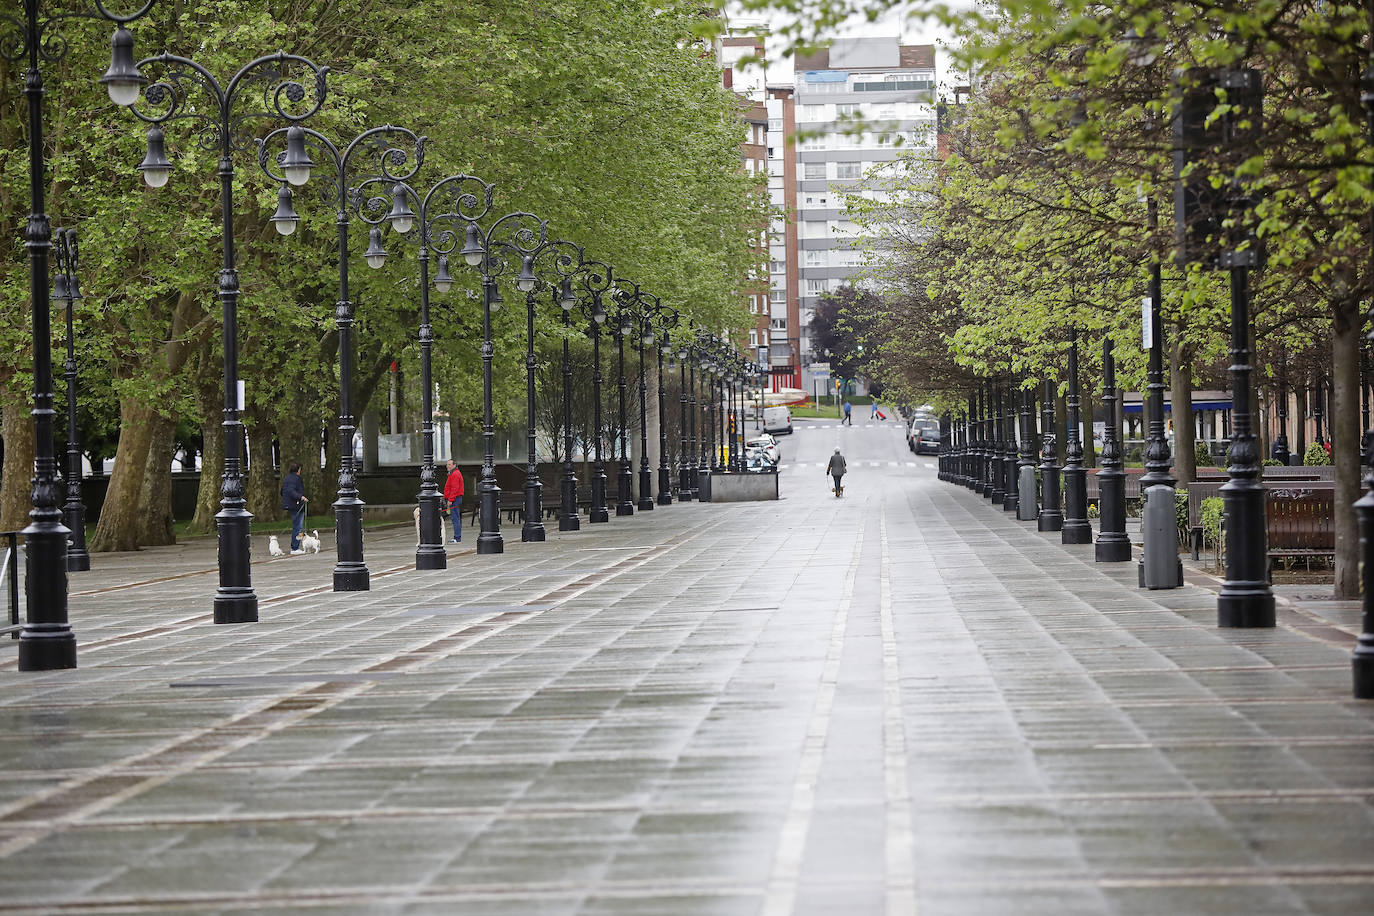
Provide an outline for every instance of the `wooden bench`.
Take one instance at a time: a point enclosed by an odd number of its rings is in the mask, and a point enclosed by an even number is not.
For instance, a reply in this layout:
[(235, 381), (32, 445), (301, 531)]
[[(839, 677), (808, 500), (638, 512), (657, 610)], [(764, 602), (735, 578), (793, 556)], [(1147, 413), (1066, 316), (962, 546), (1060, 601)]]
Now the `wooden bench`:
[[(1259, 482), (1265, 493), (1266, 533), (1268, 557), (1317, 556), (1330, 556), (1334, 554), (1334, 479), (1301, 479), (1291, 474), (1275, 479), (1263, 479)], [(1201, 505), (1204, 499), (1221, 496), (1221, 488), (1228, 478), (1210, 475), (1203, 479), (1187, 484), (1189, 525), (1193, 560), (1199, 559), (1202, 543)]]

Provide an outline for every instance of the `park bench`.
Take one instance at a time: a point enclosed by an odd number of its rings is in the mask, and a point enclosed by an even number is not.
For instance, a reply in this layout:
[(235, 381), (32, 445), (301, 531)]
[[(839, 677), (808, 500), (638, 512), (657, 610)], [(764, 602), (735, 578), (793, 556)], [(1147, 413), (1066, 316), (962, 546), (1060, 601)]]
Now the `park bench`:
[[(1268, 557), (1299, 557), (1330, 556), (1334, 554), (1334, 479), (1322, 479), (1324, 475), (1308, 474), (1305, 479), (1295, 472), (1271, 479), (1267, 477), (1260, 482), (1266, 496), (1266, 536)], [(1220, 496), (1227, 477), (1211, 474), (1187, 485), (1188, 503), (1188, 520), (1193, 559), (1199, 559), (1202, 544), (1201, 503), (1207, 498)], [(1265, 468), (1266, 476), (1272, 469), (1298, 472), (1297, 468), (1281, 469)], [(1309, 471), (1325, 471), (1321, 467)]]
[(21, 532), (15, 531), (0, 532), (6, 543), (3, 564), (0, 568), (0, 578), (5, 580), (7, 587), (9, 625), (0, 627), (0, 633), (8, 632), (17, 641), (21, 628), (17, 570), (18, 559), (17, 538)]

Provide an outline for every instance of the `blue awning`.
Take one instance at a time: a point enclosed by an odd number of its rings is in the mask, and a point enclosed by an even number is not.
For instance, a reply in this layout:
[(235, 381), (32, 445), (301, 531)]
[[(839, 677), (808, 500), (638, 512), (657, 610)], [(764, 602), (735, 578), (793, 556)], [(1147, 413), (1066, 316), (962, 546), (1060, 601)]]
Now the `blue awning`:
[(845, 82), (849, 75), (849, 71), (819, 70), (804, 71), (803, 82), (817, 83)]
[[(1194, 412), (1213, 411), (1228, 411), (1232, 409), (1232, 402), (1228, 400), (1209, 400), (1205, 401), (1194, 402), (1192, 406)], [(1123, 412), (1127, 414), (1138, 414), (1143, 412), (1143, 405), (1139, 403), (1124, 403)], [(1167, 399), (1164, 403), (1164, 409), (1166, 413), (1171, 413), (1171, 404)]]

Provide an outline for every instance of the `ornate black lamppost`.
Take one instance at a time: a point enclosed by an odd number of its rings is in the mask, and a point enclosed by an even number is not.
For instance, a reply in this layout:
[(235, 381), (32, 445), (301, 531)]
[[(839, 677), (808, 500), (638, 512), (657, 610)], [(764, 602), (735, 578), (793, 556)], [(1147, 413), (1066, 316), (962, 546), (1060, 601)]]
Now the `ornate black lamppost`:
[(688, 376), (690, 347), (685, 338), (677, 344), (676, 354), (679, 371), (680, 402), (679, 421), (680, 426), (678, 474), (679, 482), (678, 492), (680, 501), (684, 502), (693, 500), (693, 475), (696, 463), (695, 446), (694, 438), (689, 436), (689, 380)]
[(1041, 504), (1037, 519), (1037, 530), (1042, 531), (1061, 531), (1063, 526), (1063, 514), (1060, 508), (1060, 469), (1057, 464), (1057, 448), (1055, 418), (1055, 385), (1050, 379), (1045, 380), (1042, 398), (1042, 420), (1043, 434), (1040, 458), (1041, 482)]
[(1018, 489), (1017, 516), (1019, 520), (1029, 521), (1038, 519), (1036, 491), (1035, 458), (1035, 430), (1034, 397), (1033, 389), (1019, 389), (1020, 415), (1018, 442), (1018, 456), (1017, 471)]
[(646, 293), (635, 283), (622, 280), (626, 289), (623, 306), (630, 314), (639, 334), (636, 343), (639, 365), (640, 422), (639, 427), (641, 448), (640, 457), (638, 510), (649, 511), (654, 509), (653, 477), (648, 456), (647, 421), (647, 364), (645, 358), (645, 348), (654, 346), (653, 318), (659, 313), (662, 307), (659, 299)]
[(992, 444), (989, 465), (991, 485), (987, 494), (994, 506), (1001, 505), (1006, 494), (1003, 466), (1004, 411), (1003, 404), (1003, 387), (1000, 381), (994, 384), (992, 400), (991, 436)]
[(616, 299), (618, 310), (617, 323), (618, 399), (617, 439), (620, 444), (620, 457), (617, 473), (617, 516), (630, 516), (634, 514), (634, 503), (632, 493), (633, 476), (630, 462), (626, 410), (625, 340), (635, 332), (634, 314), (626, 299), (625, 290), (618, 289)]
[[(1361, 630), (1352, 656), (1353, 696), (1359, 699), (1374, 699), (1374, 457), (1367, 456), (1362, 484), (1367, 492), (1354, 504), (1357, 515), (1362, 565), (1362, 611)], [(1361, 101), (1365, 108), (1367, 117), (1367, 134), (1370, 142), (1374, 144), (1374, 64), (1361, 74)], [(1374, 263), (1374, 225), (1371, 229), (1371, 262)], [(1374, 331), (1366, 339), (1374, 342)]]
[[(521, 536), (523, 542), (541, 542), (545, 540), (545, 530), (542, 519), (542, 483), (539, 477), (537, 453), (536, 382), (535, 374), (538, 364), (535, 352), (535, 324), (538, 278), (534, 265), (548, 254), (562, 280), (550, 284), (555, 298), (564, 309), (565, 325), (568, 319), (567, 313), (576, 303), (570, 287), (571, 278), (580, 268), (582, 252), (579, 247), (562, 240), (545, 240), (546, 229), (542, 221), (539, 228), (540, 243), (531, 250), (514, 243), (501, 243), (497, 246), (513, 257), (520, 257), (522, 267), (516, 281), (517, 288), (525, 293), (527, 328), (527, 346), (525, 362), (527, 422), (527, 460), (524, 487), (524, 519)], [(565, 367), (569, 377), (571, 373), (565, 355)], [(569, 420), (569, 450), (571, 446), (571, 433)]]
[(657, 382), (658, 399), (659, 457), (658, 479), (659, 489), (657, 500), (658, 505), (670, 505), (673, 501), (668, 449), (666, 401), (664, 386), (664, 355), (672, 353), (672, 345), (669, 335), (670, 329), (675, 326), (678, 320), (678, 313), (665, 307), (659, 316), (657, 356), (658, 376)]
[[(579, 303), (574, 291), (574, 281), (586, 272), (585, 255), (580, 247), (566, 242), (564, 252), (555, 258), (555, 266), (562, 276), (555, 297), (562, 311), (564, 332), (562, 343), (562, 394), (564, 441), (564, 459), (562, 476), (560, 480), (561, 502), (559, 517), (559, 531), (581, 530), (576, 498), (577, 483), (572, 455), (574, 443), (572, 416), (572, 366), (570, 352), (572, 311)], [(577, 255), (574, 260), (569, 249)]]
[(975, 469), (974, 492), (981, 496), (988, 496), (990, 489), (988, 443), (989, 438), (988, 425), (988, 415), (991, 402), (989, 384), (985, 379), (978, 389), (978, 406), (977, 437), (975, 445), (974, 464)]
[(1014, 379), (1009, 378), (1006, 388), (1006, 401), (1003, 428), (1002, 474), (1004, 482), (1004, 492), (1002, 507), (1004, 511), (1017, 512), (1019, 504), (1019, 484), (1017, 466), (1018, 454), (1017, 431), (1017, 402), (1020, 396), (1019, 389)]
[(1095, 545), (1095, 561), (1100, 562), (1125, 562), (1131, 559), (1131, 544), (1125, 532), (1125, 480), (1118, 437), (1117, 393), (1111, 337), (1104, 334), (1103, 346), (1104, 386), (1102, 400), (1106, 415), (1106, 420), (1101, 457), (1101, 467), (1098, 472), (1100, 521), (1099, 532)]
[[(585, 260), (578, 282), (585, 295), (581, 300), (583, 310), (590, 318), (590, 334), (593, 345), (593, 436), (594, 456), (591, 481), (591, 505), (589, 511), (589, 523), (609, 522), (607, 502), (607, 478), (603, 456), (602, 383), (600, 348), (601, 330), (607, 319), (602, 296), (612, 285), (612, 269), (602, 261)], [(565, 374), (565, 393), (569, 385), (569, 379)]]
[[(252, 144), (244, 123), (254, 117), (288, 121), (287, 148), (280, 165), (287, 181), (295, 186), (308, 182), (311, 166), (301, 122), (319, 110), (326, 94), (326, 69), (303, 57), (280, 52), (255, 59), (240, 69), (223, 85), (206, 68), (191, 59), (165, 53), (144, 59), (126, 70), (120, 44), (127, 30), (116, 30), (112, 66), (102, 79), (115, 102), (130, 106), (135, 116), (149, 125), (146, 154), (138, 168), (150, 188), (165, 186), (173, 168), (165, 153), (163, 125), (178, 120), (191, 120), (203, 148), (218, 149), (222, 226), (222, 266), (219, 276), (219, 295), (223, 315), (224, 411), (225, 449), (220, 511), (216, 516), (218, 535), (219, 587), (213, 603), (215, 623), (253, 622), (258, 619), (258, 599), (252, 588), (250, 566), (250, 514), (245, 507), (240, 450), (243, 438), (238, 383), (237, 309), (239, 293), (233, 231), (234, 153)], [(153, 110), (147, 113), (134, 108), (143, 67), (165, 67), (166, 76), (145, 88), (144, 98)], [(257, 95), (263, 108), (235, 114), (236, 104)], [(286, 74), (291, 67), (303, 68), (309, 88)], [(190, 96), (197, 89), (204, 98), (198, 103)]]
[(479, 270), (483, 289), (483, 423), (484, 457), (479, 486), (479, 522), (481, 530), (477, 542), (477, 554), (503, 553), (504, 541), (500, 533), (500, 489), (496, 480), (494, 446), (495, 433), (492, 403), (494, 345), (491, 334), (491, 317), (502, 302), (497, 286), (498, 278), (508, 270), (507, 260), (520, 262), (520, 271), (516, 279), (516, 288), (523, 293), (529, 293), (538, 284), (529, 259), (546, 241), (547, 227), (545, 221), (531, 213), (519, 211), (501, 216), (484, 231), (475, 219), (467, 223), (462, 254), (466, 263)]
[[(429, 264), (431, 252), (439, 253), (438, 269), (432, 284), (441, 294), (451, 288), (454, 280), (449, 271), (448, 255), (456, 249), (460, 235), (468, 240), (461, 254), (473, 267), (482, 264), (483, 247), (473, 247), (479, 234), (476, 223), (490, 211), (495, 187), (474, 176), (459, 173), (441, 179), (422, 195), (400, 178), (384, 176), (367, 178), (355, 193), (368, 201), (368, 207), (356, 210), (360, 218), (371, 225), (365, 259), (373, 270), (384, 265), (388, 254), (382, 244), (382, 224), (389, 224), (394, 231), (405, 235), (418, 223), (419, 233), (415, 238), (420, 268), (420, 327), (423, 454), (418, 502), (420, 513), (420, 541), (416, 554), (416, 569), (446, 569), (440, 501), (434, 466), (432, 353), (433, 333), (430, 317), (430, 283)], [(387, 196), (370, 198), (373, 187), (387, 192)], [(483, 321), (489, 331), (489, 308), (485, 308)], [(385, 209), (388, 197), (392, 203), (385, 215), (373, 215)], [(484, 553), (483, 542), (479, 536), (478, 553)]]
[[(42, 103), (45, 87), (40, 62), (57, 63), (65, 58), (68, 45), (55, 31), (56, 18), (39, 19), (39, 0), (23, 0), (23, 13), (0, 15), (0, 56), (12, 64), (28, 63), (25, 72), (30, 205), (24, 240), (29, 262), (34, 390), (32, 413), (35, 445), (29, 524), (25, 529), (25, 623), (19, 635), (18, 671), (34, 671), (76, 668), (76, 639), (68, 618), (68, 528), (62, 524), (63, 511), (58, 508), (57, 464), (53, 432), (49, 254), (53, 232), (44, 201), (47, 184)], [(97, 0), (98, 13), (119, 24), (112, 42), (112, 67), (106, 75), (112, 99), (125, 104), (135, 99), (144, 80), (133, 61), (133, 38), (125, 25), (146, 15), (154, 0), (149, 0), (130, 16), (114, 16)]]
[(78, 280), (79, 252), (76, 231), (72, 229), (56, 229), (53, 244), (56, 251), (56, 270), (51, 298), (64, 303), (66, 332), (66, 358), (64, 369), (66, 388), (68, 435), (66, 473), (66, 501), (63, 508), (63, 520), (70, 533), (66, 567), (69, 572), (90, 570), (90, 559), (85, 540), (85, 509), (81, 494), (82, 460), (77, 423), (77, 365), (75, 356), (73, 312), (75, 301), (82, 298)]
[(1081, 422), (1078, 379), (1078, 335), (1076, 327), (1071, 327), (1068, 367), (1069, 383), (1067, 399), (1068, 425), (1066, 445), (1066, 463), (1063, 469), (1063, 476), (1065, 483), (1065, 516), (1061, 530), (1061, 543), (1066, 544), (1086, 544), (1092, 542), (1092, 530), (1087, 518), (1087, 503), (1085, 470), (1083, 464), (1083, 450), (1080, 436)]
[[(1176, 538), (1173, 527), (1165, 523), (1163, 515), (1176, 513), (1174, 495), (1175, 479), (1171, 473), (1170, 448), (1165, 434), (1164, 405), (1162, 294), (1161, 265), (1158, 257), (1152, 257), (1149, 285), (1149, 346), (1146, 408), (1148, 412), (1147, 438), (1143, 457), (1145, 469), (1140, 481), (1141, 492), (1145, 499), (1144, 524), (1144, 549), (1139, 568), (1139, 581), (1142, 586), (1156, 589), (1181, 587), (1183, 583), (1181, 563), (1178, 559)], [(1148, 227), (1152, 236), (1158, 227), (1157, 202), (1151, 197), (1147, 203)], [(1287, 448), (1281, 427), (1287, 409), (1280, 405), (1280, 438), (1284, 443), (1285, 457)], [(1160, 504), (1151, 509), (1151, 499)]]
[[(259, 162), (265, 173), (280, 184), (277, 209), (270, 221), (282, 236), (293, 234), (299, 221), (288, 179), (277, 171), (286, 154), (271, 155), (272, 141), (295, 131), (304, 132), (306, 145), (328, 158), (334, 168), (334, 185), (325, 193), (326, 203), (336, 203), (337, 255), (339, 290), (335, 316), (339, 339), (340, 382), (338, 428), (340, 463), (335, 509), (337, 561), (333, 573), (334, 591), (362, 591), (370, 588), (370, 574), (363, 555), (362, 508), (364, 504), (358, 495), (353, 443), (355, 429), (352, 402), (354, 359), (353, 329), (354, 309), (349, 293), (349, 237), (352, 213), (367, 204), (380, 210), (386, 206), (384, 198), (368, 198), (364, 187), (350, 188), (348, 176), (355, 152), (378, 157), (364, 178), (388, 184), (411, 179), (424, 161), (424, 138), (407, 129), (387, 126), (366, 130), (341, 150), (332, 142), (314, 130), (297, 126), (275, 130), (259, 142)], [(413, 162), (407, 171), (403, 168), (413, 157), (391, 145), (392, 137), (404, 138), (414, 146)], [(413, 218), (401, 214), (399, 221), (387, 220), (396, 231), (408, 231)], [(386, 218), (378, 216), (366, 221), (378, 226)]]

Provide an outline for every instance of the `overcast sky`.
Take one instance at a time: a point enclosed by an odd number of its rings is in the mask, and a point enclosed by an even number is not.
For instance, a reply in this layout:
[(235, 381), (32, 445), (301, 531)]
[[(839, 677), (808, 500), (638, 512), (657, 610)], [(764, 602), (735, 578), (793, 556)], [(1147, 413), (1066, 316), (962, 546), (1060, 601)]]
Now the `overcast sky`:
[[(909, 19), (908, 13), (916, 4), (901, 3), (891, 9), (875, 22), (869, 22), (863, 15), (856, 15), (833, 37), (900, 36), (904, 44), (924, 44), (950, 41), (949, 31), (935, 23), (928, 23), (920, 19)], [(771, 84), (794, 83), (794, 70), (792, 57), (784, 58), (771, 46), (768, 50), (768, 63), (767, 82)], [(774, 28), (786, 25), (791, 18), (776, 11), (763, 16), (741, 14), (735, 4), (728, 6), (729, 21), (732, 27), (742, 28), (752, 24), (764, 23)], [(939, 68), (941, 77), (945, 68), (945, 62), (941, 59)]]

